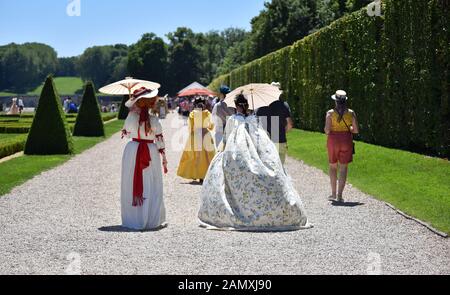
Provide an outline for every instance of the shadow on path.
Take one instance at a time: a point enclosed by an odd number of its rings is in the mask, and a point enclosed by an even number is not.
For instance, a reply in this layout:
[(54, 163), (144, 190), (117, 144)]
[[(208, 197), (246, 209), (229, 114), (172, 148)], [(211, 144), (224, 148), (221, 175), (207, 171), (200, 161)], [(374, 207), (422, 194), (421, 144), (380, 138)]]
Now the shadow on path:
[(356, 207), (365, 205), (364, 203), (356, 202), (342, 202), (332, 201), (332, 206), (339, 207)]
[(201, 182), (197, 181), (193, 180), (194, 181), (187, 182), (183, 182), (180, 184), (185, 185), (200, 186), (204, 185), (203, 184), (203, 181), (199, 181)]
[(168, 227), (168, 225), (162, 226), (155, 229), (147, 230), (138, 230), (126, 228), (120, 225), (115, 225), (117, 226), (107, 226), (98, 228), (98, 230), (102, 232), (119, 233), (136, 233), (153, 232), (157, 232)]

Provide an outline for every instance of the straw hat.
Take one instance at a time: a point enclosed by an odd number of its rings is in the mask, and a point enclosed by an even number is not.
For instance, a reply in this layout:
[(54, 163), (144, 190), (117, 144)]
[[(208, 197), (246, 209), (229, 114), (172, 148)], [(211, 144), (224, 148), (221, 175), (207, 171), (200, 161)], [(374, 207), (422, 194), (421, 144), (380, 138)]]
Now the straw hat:
[(141, 88), (134, 91), (131, 97), (125, 104), (128, 108), (130, 108), (138, 101), (143, 98), (156, 98), (159, 92), (159, 90), (157, 89), (152, 90), (144, 87)]
[(280, 89), (281, 89), (281, 83), (279, 82), (273, 82), (272, 81), (271, 86), (274, 86)]
[(347, 93), (343, 90), (339, 90), (332, 96), (331, 97), (332, 99), (336, 101), (344, 100), (348, 100), (348, 98)]

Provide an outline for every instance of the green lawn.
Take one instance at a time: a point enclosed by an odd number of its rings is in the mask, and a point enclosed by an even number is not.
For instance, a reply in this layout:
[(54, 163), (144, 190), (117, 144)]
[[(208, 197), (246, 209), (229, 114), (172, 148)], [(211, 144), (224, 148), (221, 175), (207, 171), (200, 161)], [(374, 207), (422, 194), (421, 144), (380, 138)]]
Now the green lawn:
[[(9, 156), (18, 152), (23, 151), (28, 132), (30, 128), (33, 121), (33, 114), (29, 114), (21, 117), (0, 117), (0, 159)], [(76, 115), (71, 114), (67, 116), (67, 121), (70, 128), (73, 128), (76, 120)], [(102, 117), (105, 122), (110, 120), (115, 119), (117, 114), (111, 113), (102, 113)]]
[(27, 134), (6, 134), (0, 133), (0, 146), (5, 145), (9, 143), (20, 141), (25, 141), (27, 137)]
[[(423, 156), (418, 154), (376, 146), (357, 141), (355, 158), (349, 169), (349, 182), (362, 191), (391, 204), (408, 214), (431, 224), (436, 228), (450, 234), (450, 161)], [(294, 130), (288, 134), (289, 148), (289, 155), (297, 159), (302, 160), (307, 164), (319, 168), (328, 174), (328, 161), (326, 147), (326, 135), (298, 130)], [(325, 199), (327, 196), (316, 196)]]
[[(78, 77), (56, 77), (58, 78), (54, 78), (54, 81), (59, 95), (72, 95), (79, 91), (83, 89), (83, 81)], [(28, 93), (30, 95), (40, 95), (42, 90), (43, 84), (42, 85), (36, 88), (35, 90)]]
[[(57, 90), (59, 95), (73, 95), (77, 92), (83, 89), (83, 82), (81, 78), (77, 77), (55, 77), (54, 80)], [(42, 90), (43, 84), (35, 89), (26, 93), (26, 95), (39, 96)], [(0, 96), (17, 96), (17, 93), (5, 92), (0, 92)]]
[(9, 92), (0, 92), (0, 97), (5, 96), (16, 96), (17, 94)]
[[(55, 167), (69, 160), (74, 155), (57, 155), (53, 156), (24, 156), (10, 160), (0, 164), (0, 196), (8, 193), (15, 187), (22, 184), (42, 172)], [(74, 137), (75, 154), (79, 154), (97, 144), (121, 130), (123, 126), (123, 121), (116, 120), (105, 125), (106, 138), (101, 137), (99, 138)]]

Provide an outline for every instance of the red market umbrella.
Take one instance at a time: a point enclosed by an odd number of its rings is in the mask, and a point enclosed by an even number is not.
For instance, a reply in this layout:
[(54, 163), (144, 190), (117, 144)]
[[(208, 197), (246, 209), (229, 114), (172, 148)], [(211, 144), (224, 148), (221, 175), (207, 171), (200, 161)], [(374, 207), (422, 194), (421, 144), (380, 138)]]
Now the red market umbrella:
[(213, 92), (207, 89), (190, 89), (179, 93), (178, 96), (179, 97), (199, 96), (213, 96), (217, 95)]

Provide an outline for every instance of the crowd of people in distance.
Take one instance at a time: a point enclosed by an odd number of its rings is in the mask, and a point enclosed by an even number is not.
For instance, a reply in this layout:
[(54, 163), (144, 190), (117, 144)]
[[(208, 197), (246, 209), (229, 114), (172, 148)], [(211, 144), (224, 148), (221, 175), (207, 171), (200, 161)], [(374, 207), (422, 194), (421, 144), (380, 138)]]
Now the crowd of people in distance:
[(63, 110), (64, 108), (65, 113), (69, 114), (73, 114), (78, 113), (78, 108), (77, 104), (73, 101), (71, 97), (68, 97), (64, 99), (63, 106)]
[(22, 98), (18, 98), (14, 97), (16, 98), (12, 98), (11, 105), (7, 113), (7, 115), (19, 115), (23, 113), (25, 107), (24, 102)]
[(114, 113), (118, 112), (117, 105), (114, 103), (107, 105), (102, 105), (101, 110), (103, 113), (107, 113), (109, 112)]

